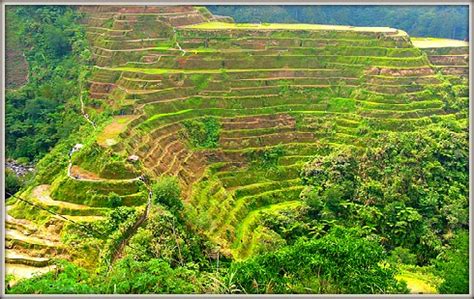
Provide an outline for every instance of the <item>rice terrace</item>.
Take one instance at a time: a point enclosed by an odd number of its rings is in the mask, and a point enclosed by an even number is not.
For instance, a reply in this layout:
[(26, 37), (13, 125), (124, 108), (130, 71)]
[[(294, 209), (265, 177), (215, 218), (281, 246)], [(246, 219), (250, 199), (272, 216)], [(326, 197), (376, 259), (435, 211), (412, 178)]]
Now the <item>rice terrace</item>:
[[(77, 6), (36, 6), (6, 5), (6, 108), (5, 293), (10, 294), (266, 294), (416, 294), (420, 293), (469, 294), (469, 40), (463, 13), (470, 7), (417, 6), (417, 13), (430, 9), (462, 23), (436, 36), (419, 28), (405, 30), (391, 25), (389, 14), (375, 22), (356, 25), (319, 21), (332, 10), (321, 10), (313, 23), (294, 13), (292, 6), (255, 6), (260, 15), (246, 7), (125, 5)], [(408, 5), (402, 16), (411, 22)], [(272, 13), (283, 21), (267, 19)]]

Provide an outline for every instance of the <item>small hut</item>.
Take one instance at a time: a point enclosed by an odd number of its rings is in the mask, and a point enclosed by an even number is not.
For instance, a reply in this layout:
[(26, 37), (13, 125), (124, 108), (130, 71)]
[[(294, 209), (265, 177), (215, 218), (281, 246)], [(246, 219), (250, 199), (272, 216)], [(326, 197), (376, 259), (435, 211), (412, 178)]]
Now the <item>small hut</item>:
[(127, 160), (130, 162), (134, 163), (138, 161), (139, 159), (140, 158), (136, 155), (130, 155)]

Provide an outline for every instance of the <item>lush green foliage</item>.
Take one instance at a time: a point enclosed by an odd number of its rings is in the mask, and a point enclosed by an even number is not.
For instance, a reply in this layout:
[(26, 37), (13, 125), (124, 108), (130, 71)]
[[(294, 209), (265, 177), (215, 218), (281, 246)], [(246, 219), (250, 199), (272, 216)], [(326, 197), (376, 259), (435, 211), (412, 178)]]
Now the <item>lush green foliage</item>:
[(144, 261), (148, 261), (149, 259), (158, 258), (167, 262), (174, 266), (183, 266), (187, 264), (197, 264), (205, 267), (207, 262), (204, 253), (209, 250), (205, 240), (195, 232), (189, 230), (181, 223), (177, 217), (158, 205), (150, 210), (148, 219), (145, 226), (138, 229), (137, 233), (130, 240), (131, 247), (126, 248), (126, 252), (132, 256), (135, 260)]
[(344, 229), (335, 229), (322, 238), (310, 240), (299, 240), (295, 245), (283, 248), (277, 251), (260, 255), (243, 262), (232, 265), (230, 272), (235, 271), (235, 280), (247, 293), (351, 293), (355, 294), (384, 293), (398, 293), (406, 291), (393, 277), (394, 269), (383, 263), (384, 252), (382, 248), (376, 241), (365, 239), (360, 235)]
[(108, 205), (113, 208), (114, 208), (118, 207), (122, 205), (123, 199), (117, 194), (113, 192), (111, 192), (108, 196)]
[(11, 294), (99, 294), (103, 293), (108, 294), (123, 294), (192, 293), (197, 291), (197, 286), (193, 284), (196, 274), (194, 271), (183, 268), (172, 269), (169, 264), (159, 259), (153, 259), (141, 262), (128, 258), (119, 261), (112, 271), (108, 273), (89, 274), (86, 270), (68, 262), (58, 262), (57, 269), (45, 275), (28, 280), (21, 281), (12, 288), (6, 291)]
[(29, 65), (29, 82), (19, 90), (6, 92), (6, 100), (6, 151), (7, 157), (16, 158), (24, 157), (32, 161), (37, 161), (47, 153), (60, 140), (66, 138), (84, 122), (78, 115), (80, 107), (78, 98), (81, 91), (78, 82), (82, 81), (88, 70), (90, 55), (85, 37), (84, 27), (79, 24), (80, 15), (72, 8), (65, 6), (24, 6), (8, 12), (13, 20), (21, 24), (19, 31), (10, 33), (18, 35), (26, 50), (25, 54)]
[(467, 294), (469, 291), (469, 236), (467, 231), (461, 231), (450, 241), (449, 246), (443, 253), (441, 259), (437, 260), (436, 265), (441, 273), (441, 275), (444, 279), (439, 288), (440, 293), (449, 294)]
[[(5, 173), (5, 192), (9, 193), (14, 194), (19, 191), (22, 186), (23, 186), (23, 182), (22, 178), (18, 177), (12, 170), (6, 168)], [(10, 196), (6, 195), (7, 199)]]
[(205, 117), (200, 120), (189, 120), (182, 123), (186, 129), (186, 135), (193, 147), (198, 148), (213, 148), (217, 147), (219, 138), (219, 128), (220, 128), (218, 120), (214, 117)]
[(255, 168), (266, 169), (270, 169), (275, 167), (278, 165), (279, 159), (285, 155), (285, 149), (280, 145), (274, 147), (261, 149), (253, 151), (247, 153), (248, 158), (252, 163)]
[(158, 180), (152, 187), (153, 195), (153, 199), (154, 203), (158, 204), (162, 204), (172, 211), (176, 212), (181, 210), (183, 207), (180, 196), (181, 191), (177, 180), (173, 177), (163, 177)]
[(381, 136), (363, 155), (350, 150), (346, 150), (317, 158), (304, 169), (302, 180), (311, 187), (305, 190), (303, 196), (313, 210), (313, 215), (320, 220), (332, 220), (350, 225), (363, 227), (366, 231), (380, 235), (387, 248), (404, 247), (416, 254), (419, 263), (424, 264), (440, 252), (444, 234), (455, 229), (466, 229), (468, 225), (468, 150), (466, 133), (455, 133), (445, 129), (433, 129), (420, 132)]
[(20, 282), (11, 289), (7, 289), (7, 292), (13, 294), (90, 294), (95, 293), (95, 287), (87, 283), (90, 275), (85, 269), (80, 268), (75, 265), (68, 262), (59, 262), (57, 265), (57, 269), (44, 275)]
[(171, 294), (194, 293), (197, 292), (197, 287), (192, 282), (195, 278), (196, 272), (181, 267), (172, 269), (169, 264), (164, 261), (157, 259), (153, 259), (145, 261), (135, 261), (130, 257), (122, 260), (116, 265), (111, 273), (106, 277), (106, 281), (100, 289), (100, 293), (117, 294), (156, 294), (160, 293)]

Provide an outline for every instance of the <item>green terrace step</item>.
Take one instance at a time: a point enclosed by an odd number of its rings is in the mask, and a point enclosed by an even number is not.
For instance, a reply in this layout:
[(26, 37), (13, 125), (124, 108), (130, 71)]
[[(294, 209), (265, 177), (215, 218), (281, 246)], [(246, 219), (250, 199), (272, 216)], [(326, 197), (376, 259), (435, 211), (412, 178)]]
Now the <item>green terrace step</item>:
[(360, 111), (360, 115), (367, 117), (374, 118), (398, 118), (402, 119), (413, 118), (419, 118), (427, 116), (436, 115), (441, 115), (447, 113), (441, 108), (427, 108), (425, 109), (414, 109), (405, 111), (393, 110), (392, 111), (388, 110), (378, 110), (374, 109), (370, 110), (364, 110)]
[(303, 164), (310, 161), (314, 159), (315, 155), (284, 155), (286, 156), (280, 158), (279, 161), (279, 165), (285, 166), (295, 164)]
[(327, 47), (327, 46), (338, 47), (385, 47), (390, 49), (396, 47), (409, 49), (413, 47), (407, 43), (388, 39), (386, 40), (360, 39), (335, 38), (331, 39), (327, 38), (304, 38), (297, 36), (290, 38), (253, 38), (249, 37), (235, 38), (222, 38), (216, 37), (212, 38), (202, 37), (192, 37), (194, 38), (179, 37), (180, 45), (188, 51), (195, 49), (223, 49), (236, 50), (240, 49), (249, 50), (274, 49), (312, 48)]
[(259, 243), (258, 239), (255, 238), (255, 235), (258, 234), (258, 225), (260, 218), (261, 212), (273, 213), (279, 213), (293, 209), (295, 209), (303, 206), (305, 204), (300, 201), (288, 201), (277, 204), (269, 205), (253, 211), (240, 223), (242, 224), (238, 226), (236, 235), (237, 235), (236, 241), (234, 243), (232, 252), (235, 259), (239, 260), (251, 256), (254, 250), (255, 245)]
[[(228, 197), (228, 200), (223, 202), (223, 204), (228, 206), (228, 209), (222, 210), (221, 208), (220, 212), (211, 225), (211, 233), (216, 232), (222, 232), (223, 228), (228, 228), (229, 225), (234, 226), (239, 222), (240, 216), (245, 213), (246, 205), (257, 204), (259, 203), (252, 203), (252, 200), (259, 198), (263, 194), (267, 195), (276, 190), (283, 188), (292, 189), (295, 185), (299, 184), (299, 179), (294, 180), (271, 182), (255, 183), (241, 189), (237, 189), (233, 190), (233, 197)], [(214, 214), (215, 210), (211, 209), (209, 214)]]
[(37, 198), (32, 197), (32, 200), (35, 204), (47, 209), (55, 212), (62, 215), (81, 216), (103, 216), (108, 215), (109, 209), (105, 208), (98, 208), (86, 206), (82, 207), (75, 207), (79, 205), (77, 205), (66, 202), (58, 201), (54, 200), (48, 201), (42, 201)]
[(232, 189), (235, 198), (239, 199), (243, 197), (253, 196), (253, 195), (277, 189), (279, 189), (275, 187), (280, 187), (284, 186), (288, 187), (296, 184), (296, 185), (301, 183), (300, 178), (289, 180), (282, 180), (271, 182), (257, 182), (253, 184), (248, 184), (244, 186), (240, 186)]
[(407, 76), (373, 75), (367, 75), (365, 79), (368, 83), (383, 84), (397, 85), (418, 84), (438, 84), (442, 81), (435, 75), (413, 76)]
[(168, 41), (161, 41), (161, 45), (156, 43), (155, 39), (150, 41), (138, 39), (131, 42), (127, 45), (127, 41), (123, 41), (117, 42), (118, 49), (112, 47), (105, 42), (96, 45), (93, 49), (94, 52), (101, 54), (101, 51), (112, 52), (146, 52), (146, 54), (172, 54), (176, 56), (192, 57), (197, 56), (208, 58), (232, 59), (253, 56), (306, 56), (310, 57), (317, 56), (359, 56), (363, 57), (367, 56), (372, 57), (421, 57), (423, 52), (416, 48), (399, 48), (360, 46), (332, 46), (332, 45), (313, 47), (287, 47), (269, 46), (263, 49), (232, 48), (222, 49), (218, 47), (196, 48), (187, 49), (184, 47), (185, 52), (175, 47)]
[(399, 111), (411, 111), (419, 109), (431, 109), (442, 108), (445, 104), (439, 100), (421, 101), (406, 103), (382, 103), (360, 100), (356, 100), (360, 109), (373, 110), (384, 110), (396, 112)]
[(249, 169), (243, 170), (239, 170), (228, 172), (220, 172), (216, 173), (216, 177), (220, 180), (225, 188), (235, 188), (241, 186), (245, 186), (256, 182), (286, 180), (296, 179), (299, 175), (301, 164), (292, 164), (288, 165), (280, 166), (276, 169), (270, 171), (257, 169), (255, 170)]
[[(340, 115), (350, 114), (350, 112), (327, 111), (334, 108), (330, 108), (331, 103), (322, 103), (318, 104), (298, 104), (286, 105), (284, 104), (259, 108), (245, 107), (247, 108), (215, 108), (193, 109), (181, 110), (177, 112), (173, 112), (160, 114), (154, 114), (137, 127), (148, 131), (163, 124), (185, 120), (194, 118), (207, 116), (224, 117), (231, 117), (249, 115), (258, 115), (268, 113), (280, 113), (284, 112), (294, 114), (309, 114), (322, 116), (335, 114)], [(403, 111), (396, 109), (397, 105), (393, 105), (394, 110), (384, 110), (376, 109), (368, 110), (361, 109), (356, 113), (364, 117), (378, 118), (382, 117), (395, 118), (418, 118), (424, 116), (439, 114), (445, 114), (444, 110), (440, 108), (428, 108), (420, 109), (419, 106), (427, 106), (424, 104), (412, 104), (414, 109)]]
[(159, 50), (163, 50), (165, 51), (169, 49), (169, 53), (172, 53), (179, 50), (177, 49), (170, 49), (171, 47), (166, 48), (161, 45), (168, 44), (172, 47), (171, 42), (169, 37), (158, 37), (156, 38), (127, 39), (118, 40), (114, 39), (101, 39), (96, 41), (94, 47), (100, 47), (105, 48), (111, 50), (120, 50), (125, 49), (130, 50), (134, 49), (151, 48), (156, 48)]
[[(286, 188), (276, 189), (245, 197), (239, 198), (236, 202), (233, 209), (229, 213), (229, 215), (226, 219), (225, 224), (221, 226), (223, 230), (229, 228), (229, 226), (234, 227), (236, 226), (254, 210), (261, 208), (261, 207), (280, 203), (290, 201), (298, 200), (301, 192), (303, 188), (302, 186), (292, 186)], [(238, 230), (237, 233), (238, 236)]]
[(317, 139), (316, 134), (312, 132), (305, 132), (293, 131), (291, 132), (276, 132), (278, 133), (260, 135), (256, 136), (231, 138), (222, 138), (219, 140), (219, 144), (222, 149), (241, 149), (249, 147), (259, 147), (271, 145), (277, 145), (283, 143), (295, 142), (300, 143), (314, 143)]
[(406, 119), (387, 118), (383, 119), (368, 119), (364, 121), (368, 125), (368, 130), (381, 131), (389, 131), (400, 132), (407, 131), (407, 132), (416, 130), (420, 128), (420, 127), (424, 127), (432, 123), (430, 116), (425, 116), (425, 117)]
[(174, 112), (159, 114), (154, 114), (136, 127), (142, 129), (148, 132), (159, 125), (199, 117), (209, 116), (222, 117), (232, 117), (246, 115), (256, 115), (287, 112), (298, 113), (308, 113), (324, 115), (332, 113), (326, 111), (326, 104), (322, 104), (302, 105), (304, 104), (286, 105), (282, 104), (277, 106), (257, 108), (230, 108), (226, 109), (222, 108), (188, 109)]
[(408, 103), (417, 101), (421, 101), (432, 100), (435, 95), (433, 95), (433, 91), (428, 89), (420, 91), (400, 93), (396, 94), (385, 94), (365, 89), (358, 89), (354, 94), (354, 98), (360, 100), (368, 100), (376, 102), (385, 103)]
[[(115, 73), (119, 75), (122, 73), (127, 76), (138, 76), (142, 78), (161, 79), (165, 76), (170, 76), (174, 74), (202, 74), (219, 75), (221, 79), (237, 78), (241, 79), (248, 78), (256, 78), (272, 76), (272, 75), (279, 76), (297, 76), (301, 75), (305, 76), (319, 74), (323, 76), (331, 75), (342, 75), (357, 74), (364, 68), (356, 65), (348, 65), (348, 69), (334, 68), (309, 68), (307, 66), (300, 68), (291, 67), (275, 68), (239, 68), (211, 69), (207, 68), (203, 69), (191, 69), (163, 68), (127, 67), (101, 67), (95, 66), (95, 69), (101, 70), (105, 72)], [(419, 67), (414, 67), (415, 70), (420, 69)], [(426, 67), (422, 67), (421, 69), (426, 69)]]
[(11, 230), (9, 229), (5, 231), (5, 237), (7, 248), (12, 248), (16, 247), (29, 248), (34, 250), (37, 249), (45, 249), (50, 252), (62, 247), (62, 243), (48, 240), (43, 238), (39, 238), (35, 236), (30, 236), (26, 235), (21, 232), (16, 230)]
[[(287, 67), (298, 68), (321, 68), (330, 67), (332, 63), (369, 66), (373, 65), (380, 66), (405, 67), (417, 67), (429, 65), (429, 62), (425, 56), (413, 57), (392, 57), (370, 56), (349, 56), (327, 55), (319, 55), (307, 56), (303, 55), (265, 56), (249, 56), (245, 58), (220, 59), (212, 57), (206, 58), (196, 55), (189, 57), (185, 57), (165, 56), (155, 63), (151, 63), (146, 67), (162, 69), (184, 69), (188, 70), (209, 69), (215, 69), (219, 70), (223, 68), (228, 69), (253, 68), (266, 68), (270, 67), (276, 69)], [(123, 67), (128, 68), (139, 68), (143, 66), (134, 62), (129, 62)]]
[(392, 94), (407, 93), (420, 92), (425, 90), (443, 86), (440, 84), (432, 84), (428, 85), (416, 84), (416, 83), (404, 85), (396, 84), (389, 84), (367, 83), (362, 83), (361, 87), (366, 89), (372, 91), (382, 94)]
[(147, 191), (142, 182), (138, 181), (109, 180), (107, 181), (87, 181), (77, 180), (67, 177), (60, 177), (52, 183), (51, 196), (57, 200), (78, 204), (85, 204), (92, 207), (107, 207), (108, 204), (107, 199), (109, 194), (113, 192), (119, 195), (123, 201), (123, 205), (133, 206), (137, 206), (145, 204), (147, 199)]
[(326, 38), (341, 38), (364, 39), (373, 39), (388, 36), (395, 36), (400, 32), (393, 28), (385, 29), (370, 27), (365, 28), (357, 27), (349, 27), (325, 25), (307, 24), (272, 24), (269, 26), (254, 24), (244, 24), (208, 22), (204, 23), (178, 28), (178, 37), (184, 37), (191, 38), (202, 37), (211, 39), (214, 38), (232, 38), (237, 39), (241, 37), (264, 38), (289, 38), (293, 37), (317, 39)]

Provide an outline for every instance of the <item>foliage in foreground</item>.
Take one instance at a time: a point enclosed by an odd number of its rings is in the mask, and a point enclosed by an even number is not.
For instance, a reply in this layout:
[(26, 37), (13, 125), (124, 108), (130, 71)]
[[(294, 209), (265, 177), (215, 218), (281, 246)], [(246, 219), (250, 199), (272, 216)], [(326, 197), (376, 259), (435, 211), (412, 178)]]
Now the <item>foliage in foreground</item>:
[(364, 238), (352, 231), (340, 228), (336, 228), (327, 235), (319, 239), (305, 240), (301, 239), (292, 246), (285, 247), (277, 251), (257, 256), (241, 263), (236, 263), (231, 267), (231, 271), (236, 271), (235, 280), (247, 293), (350, 293), (354, 294), (393, 293), (402, 293), (408, 291), (393, 278), (395, 270), (383, 262), (385, 254), (382, 247), (374, 240)]
[(445, 294), (465, 294), (469, 293), (469, 235), (467, 231), (462, 231), (453, 238), (449, 245), (449, 246), (440, 259), (436, 261), (436, 265), (444, 279), (444, 280), (438, 288), (440, 293)]
[(381, 136), (363, 155), (347, 149), (325, 156), (318, 157), (304, 168), (302, 179), (308, 186), (302, 195), (312, 210), (313, 217), (320, 221), (332, 221), (343, 224), (362, 227), (368, 232), (378, 234), (386, 248), (391, 250), (397, 247), (407, 248), (416, 255), (418, 264), (424, 265), (439, 254), (446, 234), (453, 230), (468, 228), (468, 135), (462, 132), (457, 133), (444, 129), (434, 129), (420, 132)]
[(129, 256), (116, 263), (111, 271), (92, 274), (70, 263), (60, 262), (56, 270), (42, 276), (20, 282), (8, 291), (8, 293), (40, 293), (44, 294), (63, 293), (111, 293), (132, 294), (226, 292), (265, 293), (402, 293), (407, 291), (403, 284), (398, 283), (393, 277), (395, 270), (383, 262), (385, 254), (382, 248), (376, 241), (361, 237), (354, 231), (339, 228), (333, 230), (323, 238), (297, 241), (294, 245), (241, 262), (233, 263), (230, 268), (212, 272), (199, 271), (199, 267), (191, 263), (181, 266), (172, 267), (169, 263), (161, 259), (152, 258), (145, 261), (138, 261)]

